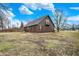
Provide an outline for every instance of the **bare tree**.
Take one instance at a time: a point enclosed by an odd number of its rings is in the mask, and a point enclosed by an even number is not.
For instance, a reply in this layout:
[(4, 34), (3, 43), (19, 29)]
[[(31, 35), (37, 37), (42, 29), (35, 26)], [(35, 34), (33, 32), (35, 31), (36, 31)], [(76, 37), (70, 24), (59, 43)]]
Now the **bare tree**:
[(1, 15), (0, 16), (0, 26), (2, 29), (3, 31), (3, 20), (1, 19), (3, 19)]
[(23, 28), (24, 26), (23, 22), (21, 22), (21, 24), (20, 28)]
[(75, 24), (72, 24), (72, 29), (74, 32), (75, 28)]
[(21, 22), (21, 25), (20, 28), (22, 32), (24, 30), (24, 26), (23, 22)]
[(62, 27), (63, 29), (63, 26), (66, 22), (67, 16), (66, 18), (63, 12), (59, 10), (55, 10), (55, 25), (58, 33)]
[[(6, 13), (8, 9), (8, 7), (6, 5), (1, 3), (0, 6), (0, 26), (2, 29), (2, 31), (4, 27), (4, 22), (3, 21), (7, 21), (8, 19), (5, 20), (6, 15), (2, 12), (3, 9)], [(6, 25), (7, 22), (5, 22)]]

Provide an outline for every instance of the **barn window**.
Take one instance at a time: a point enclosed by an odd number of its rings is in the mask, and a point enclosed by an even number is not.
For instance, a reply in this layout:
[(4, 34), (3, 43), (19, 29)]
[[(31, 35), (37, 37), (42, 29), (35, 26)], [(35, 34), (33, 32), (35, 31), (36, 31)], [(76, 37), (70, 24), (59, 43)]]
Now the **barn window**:
[(40, 24), (40, 31), (42, 27), (41, 26)]
[(45, 26), (49, 26), (49, 22), (50, 23), (48, 19), (46, 19)]

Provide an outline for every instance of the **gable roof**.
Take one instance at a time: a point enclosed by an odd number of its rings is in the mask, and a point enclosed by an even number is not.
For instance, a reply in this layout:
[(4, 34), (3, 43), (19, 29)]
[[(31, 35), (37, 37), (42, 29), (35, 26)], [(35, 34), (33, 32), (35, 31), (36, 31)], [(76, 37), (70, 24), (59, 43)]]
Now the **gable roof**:
[(47, 17), (51, 20), (52, 24), (54, 25), (54, 24), (51, 19), (50, 16), (44, 16), (36, 20), (29, 22), (28, 22), (26, 26), (30, 26), (39, 24), (39, 23)]

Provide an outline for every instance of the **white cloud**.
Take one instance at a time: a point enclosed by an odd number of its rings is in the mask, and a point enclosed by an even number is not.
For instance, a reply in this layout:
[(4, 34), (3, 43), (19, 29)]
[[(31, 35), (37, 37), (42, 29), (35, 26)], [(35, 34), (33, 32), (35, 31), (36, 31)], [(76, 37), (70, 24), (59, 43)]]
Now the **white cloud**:
[(42, 6), (43, 9), (51, 10), (53, 13), (55, 10), (54, 5), (51, 3), (47, 3), (49, 4), (42, 4), (43, 8)]
[(79, 7), (70, 7), (70, 9), (79, 10)]
[(31, 15), (29, 14), (33, 14), (33, 12), (29, 10), (26, 6), (22, 5), (19, 9), (21, 13)]
[(10, 8), (8, 9), (11, 11), (14, 9)]
[(27, 3), (23, 4), (28, 8), (32, 9), (33, 10), (37, 10), (38, 8), (36, 7), (38, 7), (37, 3), (29, 3), (25, 4)]
[(51, 10), (53, 13), (55, 9), (53, 4), (51, 3), (28, 3), (23, 5), (25, 5), (25, 6), (33, 10), (40, 10), (42, 9)]
[(15, 17), (15, 15), (10, 11), (6, 11), (8, 12), (7, 15), (9, 17)]
[(41, 10), (40, 6), (39, 8), (39, 3), (28, 3), (26, 4), (27, 3), (23, 4), (28, 8), (32, 9), (33, 10), (37, 10), (37, 9)]
[(72, 22), (67, 22), (67, 24), (72, 24)]
[(68, 20), (77, 21), (79, 21), (79, 15), (74, 16), (68, 17), (67, 21)]
[(75, 15), (77, 16), (71, 16), (67, 18), (67, 23), (70, 24), (79, 24), (79, 15)]

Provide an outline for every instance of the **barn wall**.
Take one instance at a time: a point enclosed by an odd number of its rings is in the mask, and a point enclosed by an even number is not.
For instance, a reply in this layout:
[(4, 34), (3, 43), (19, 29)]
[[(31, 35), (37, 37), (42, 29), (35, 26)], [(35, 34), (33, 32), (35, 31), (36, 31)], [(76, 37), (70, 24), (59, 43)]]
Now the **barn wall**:
[(26, 27), (25, 30), (27, 32), (39, 32), (39, 25), (34, 25), (36, 26)]
[[(49, 32), (53, 31), (54, 33), (54, 26), (53, 26), (51, 21), (49, 19), (47, 16), (41, 23), (40, 21), (40, 24), (42, 27), (41, 31), (44, 32)], [(49, 22), (50, 26), (45, 26), (46, 20), (46, 19), (49, 20)]]
[[(54, 32), (54, 25), (53, 27), (52, 23), (48, 17), (47, 17), (43, 20), (37, 25), (29, 27), (27, 27), (24, 29), (28, 32)], [(50, 21), (49, 22), (50, 26), (45, 26), (46, 20), (46, 19)], [(40, 28), (40, 26), (41, 26), (41, 27)]]

